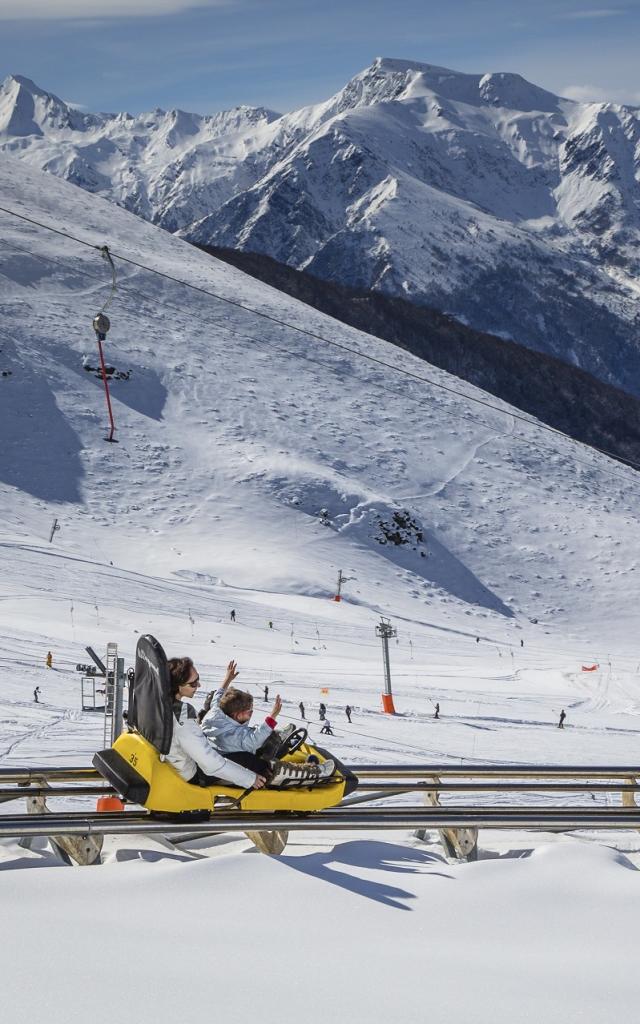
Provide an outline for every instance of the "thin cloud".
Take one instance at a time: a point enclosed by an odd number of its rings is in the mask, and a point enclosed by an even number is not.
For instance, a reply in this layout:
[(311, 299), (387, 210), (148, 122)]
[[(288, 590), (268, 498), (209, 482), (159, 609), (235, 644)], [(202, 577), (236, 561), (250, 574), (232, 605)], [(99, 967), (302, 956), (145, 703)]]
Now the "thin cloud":
[(588, 84), (573, 84), (563, 88), (560, 94), (564, 97), (583, 103), (612, 103), (630, 106), (640, 106), (640, 92), (615, 89), (608, 89)]
[(149, 17), (170, 15), (197, 8), (233, 6), (238, 0), (0, 0), (0, 20), (58, 20), (69, 19), (92, 20), (96, 18)]
[(587, 9), (561, 13), (555, 16), (560, 20), (578, 20), (599, 19), (620, 16), (628, 12), (624, 9), (594, 9), (590, 10)]

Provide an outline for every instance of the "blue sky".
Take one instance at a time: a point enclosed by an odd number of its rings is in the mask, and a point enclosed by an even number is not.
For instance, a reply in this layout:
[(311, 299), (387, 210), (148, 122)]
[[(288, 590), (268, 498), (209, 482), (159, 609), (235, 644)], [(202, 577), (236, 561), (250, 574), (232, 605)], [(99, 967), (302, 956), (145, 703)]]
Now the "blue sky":
[(0, 0), (0, 79), (11, 72), (26, 75), (51, 92), (91, 110), (140, 112), (157, 106), (209, 113), (243, 103), (285, 111), (325, 99), (377, 56), (413, 59), (471, 72), (514, 71), (550, 90), (579, 98), (640, 104), (640, 0), (607, 5), (606, 0), (335, 0)]

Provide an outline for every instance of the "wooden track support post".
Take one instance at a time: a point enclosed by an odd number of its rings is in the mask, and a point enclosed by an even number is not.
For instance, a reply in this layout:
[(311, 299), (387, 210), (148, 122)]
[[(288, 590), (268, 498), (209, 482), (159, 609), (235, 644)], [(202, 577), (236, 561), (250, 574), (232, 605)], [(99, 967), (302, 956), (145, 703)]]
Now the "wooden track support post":
[[(471, 861), (477, 860), (478, 828), (473, 827), (467, 828), (443, 828), (438, 830), (442, 844), (448, 857), (452, 859)], [(439, 794), (437, 790), (425, 791), (424, 797), (425, 802), (431, 806), (440, 806)], [(419, 829), (414, 832), (414, 836), (423, 841), (426, 837), (427, 829)], [(440, 778), (433, 777), (434, 783), (440, 783)]]

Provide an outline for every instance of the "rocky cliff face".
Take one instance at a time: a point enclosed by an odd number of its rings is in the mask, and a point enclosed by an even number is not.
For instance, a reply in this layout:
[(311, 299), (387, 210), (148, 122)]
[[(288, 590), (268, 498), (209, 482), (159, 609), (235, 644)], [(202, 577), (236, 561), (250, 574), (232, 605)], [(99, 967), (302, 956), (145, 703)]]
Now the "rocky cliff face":
[(243, 108), (209, 117), (157, 110), (147, 115), (86, 115), (72, 110), (24, 79), (8, 79), (0, 91), (0, 145), (27, 161), (111, 199), (150, 220), (195, 242), (261, 253), (335, 283), (382, 292), (443, 311), (472, 326), (560, 358), (635, 394), (640, 394), (638, 247), (640, 240), (640, 117), (637, 109), (611, 105), (578, 103), (557, 97), (513, 74), (470, 75), (409, 61), (379, 59), (326, 102), (281, 116), (263, 109)]

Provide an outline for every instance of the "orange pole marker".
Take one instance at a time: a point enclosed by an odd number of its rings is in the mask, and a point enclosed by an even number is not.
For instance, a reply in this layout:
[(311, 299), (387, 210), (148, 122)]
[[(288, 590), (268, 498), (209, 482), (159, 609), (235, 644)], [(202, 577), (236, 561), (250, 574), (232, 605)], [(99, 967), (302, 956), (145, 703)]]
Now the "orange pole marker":
[(382, 693), (382, 699), (383, 711), (388, 714), (396, 714), (393, 700), (393, 696), (390, 694)]

